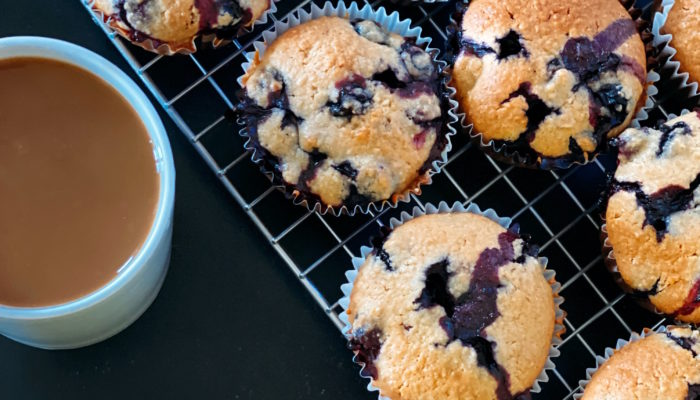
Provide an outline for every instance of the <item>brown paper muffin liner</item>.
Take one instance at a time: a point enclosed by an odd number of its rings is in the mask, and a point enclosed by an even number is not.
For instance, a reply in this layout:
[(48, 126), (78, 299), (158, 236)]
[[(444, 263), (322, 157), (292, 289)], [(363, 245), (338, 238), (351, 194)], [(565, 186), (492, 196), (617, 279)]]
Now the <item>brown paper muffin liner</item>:
[[(549, 170), (570, 168), (575, 165), (581, 165), (593, 162), (600, 153), (608, 150), (609, 144), (604, 141), (599, 149), (587, 160), (582, 160), (573, 155), (567, 155), (560, 157), (535, 157), (531, 154), (522, 154), (517, 151), (508, 151), (505, 145), (500, 145), (493, 140), (485, 141), (483, 134), (475, 131), (474, 126), (468, 122), (466, 114), (459, 107), (458, 114), (461, 130), (469, 136), (470, 140), (493, 159), (523, 168)], [(644, 44), (647, 57), (647, 78), (645, 91), (637, 106), (637, 113), (630, 123), (630, 127), (640, 128), (640, 123), (648, 119), (648, 111), (656, 107), (650, 98), (659, 92), (655, 85), (660, 79), (659, 74), (653, 70), (658, 65), (657, 52), (653, 45), (653, 36), (649, 29), (649, 23), (642, 18), (642, 10), (634, 7), (634, 0), (618, 0), (625, 7), (636, 24), (639, 33)], [(449, 58), (455, 59), (460, 50), (458, 34), (461, 30), (461, 24), (462, 16), (469, 5), (469, 0), (458, 2), (447, 29)]]
[(675, 0), (656, 0), (651, 31), (653, 36), (653, 46), (657, 49), (660, 66), (660, 70), (670, 72), (670, 77), (669, 82), (677, 82), (676, 93), (688, 93), (688, 97), (697, 97), (699, 84), (691, 79), (689, 73), (683, 72), (683, 67), (680, 62), (675, 59), (677, 51), (671, 44), (674, 35), (661, 33), (668, 18), (670, 12), (675, 3)]
[[(533, 383), (530, 391), (538, 394), (541, 390), (540, 383), (545, 383), (549, 381), (548, 371), (556, 369), (553, 359), (560, 356), (559, 345), (562, 341), (562, 337), (566, 330), (564, 322), (567, 313), (560, 308), (565, 299), (559, 295), (561, 284), (556, 281), (555, 271), (547, 268), (548, 259), (544, 257), (538, 257), (539, 262), (542, 267), (542, 273), (551, 286), (555, 307), (555, 324), (552, 336), (552, 343), (550, 347), (548, 357), (544, 367), (540, 374)], [(457, 201), (451, 206), (445, 202), (441, 202), (436, 206), (429, 203), (425, 205), (425, 210), (415, 206), (411, 214), (403, 211), (398, 218), (391, 218), (389, 225), (391, 231), (411, 220), (425, 215), (451, 213), (471, 213), (483, 216), (497, 223), (505, 229), (511, 229), (512, 219), (507, 217), (499, 217), (493, 209), (482, 210), (473, 202), (466, 207)], [(347, 315), (352, 289), (359, 270), (373, 250), (372, 247), (363, 246), (360, 250), (360, 257), (352, 257), (353, 268), (345, 272), (347, 282), (341, 286), (343, 297), (338, 301), (343, 311), (338, 317), (344, 324), (343, 333), (349, 341), (352, 337), (352, 326)], [(376, 391), (380, 400), (392, 400), (380, 394), (380, 389), (374, 386), (372, 378), (368, 378), (369, 382), (367, 387), (368, 391)], [(353, 361), (362, 367), (360, 374), (363, 378), (362, 371), (366, 366), (353, 355)]]
[(243, 147), (252, 152), (252, 159), (276, 187), (280, 188), (293, 203), (305, 207), (310, 211), (337, 216), (374, 213), (378, 213), (387, 208), (396, 208), (400, 202), (410, 202), (412, 194), (418, 196), (422, 191), (421, 187), (432, 184), (432, 176), (439, 173), (447, 161), (447, 156), (452, 147), (450, 137), (456, 134), (457, 114), (457, 103), (454, 99), (455, 90), (447, 84), (449, 77), (444, 71), (446, 63), (438, 59), (439, 50), (430, 47), (431, 38), (423, 37), (421, 27), (412, 27), (413, 23), (411, 19), (401, 19), (397, 12), (388, 14), (384, 7), (375, 10), (369, 5), (358, 6), (354, 1), (348, 5), (341, 1), (335, 4), (328, 1), (321, 7), (312, 3), (309, 11), (302, 9), (282, 21), (275, 21), (274, 26), (262, 33), (262, 40), (254, 43), (255, 51), (244, 54), (248, 61), (242, 64), (244, 75), (238, 78), (239, 85), (243, 87), (248, 71), (262, 59), (266, 48), (280, 35), (293, 27), (323, 16), (336, 16), (352, 19), (372, 20), (391, 32), (410, 38), (414, 38), (417, 45), (424, 47), (441, 69), (441, 105), (445, 119), (436, 143), (439, 153), (427, 160), (428, 170), (420, 176), (402, 192), (393, 194), (391, 198), (386, 200), (351, 206), (344, 205), (336, 207), (325, 204), (316, 196), (300, 191), (293, 185), (285, 182), (268, 160), (264, 151), (249, 134), (247, 127), (240, 131), (240, 135), (248, 139)]
[[(133, 44), (146, 50), (155, 53), (168, 56), (176, 54), (191, 54), (197, 51), (196, 40), (200, 39), (202, 44), (210, 44), (215, 48), (230, 42), (230, 38), (224, 38), (218, 37), (215, 33), (207, 34), (198, 34), (189, 41), (181, 43), (171, 43), (147, 37), (139, 40), (133, 40), (132, 35), (133, 31), (121, 23), (110, 15), (106, 15), (95, 6), (95, 0), (82, 0), (88, 5), (93, 12), (96, 18), (106, 26), (113, 32), (119, 35)], [(258, 25), (263, 25), (267, 23), (268, 14), (273, 14), (277, 11), (276, 4), (277, 0), (270, 0), (270, 7), (249, 27), (241, 27), (238, 36), (245, 33), (251, 32)]]

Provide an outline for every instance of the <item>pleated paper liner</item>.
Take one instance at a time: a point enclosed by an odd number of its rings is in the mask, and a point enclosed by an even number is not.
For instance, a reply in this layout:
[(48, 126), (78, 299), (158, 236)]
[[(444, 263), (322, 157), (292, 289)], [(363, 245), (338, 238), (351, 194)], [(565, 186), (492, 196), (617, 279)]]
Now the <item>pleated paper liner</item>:
[[(394, 194), (391, 198), (382, 201), (346, 206), (334, 207), (323, 203), (317, 196), (298, 190), (295, 186), (284, 181), (280, 174), (266, 156), (265, 151), (250, 135), (247, 128), (242, 129), (240, 134), (247, 139), (244, 147), (252, 152), (252, 161), (256, 163), (276, 187), (280, 188), (293, 203), (305, 207), (311, 211), (338, 216), (347, 215), (378, 213), (387, 208), (396, 208), (400, 202), (411, 202), (411, 195), (421, 195), (421, 187), (432, 184), (432, 176), (439, 173), (447, 161), (449, 152), (452, 147), (450, 137), (456, 133), (457, 115), (456, 116), (457, 103), (454, 99), (455, 90), (447, 84), (448, 76), (441, 71), (442, 88), (441, 99), (445, 122), (437, 140), (443, 140), (444, 147), (437, 158), (428, 160), (430, 168), (401, 193)], [(238, 78), (239, 85), (244, 88), (244, 81), (250, 69), (259, 63), (263, 57), (266, 49), (276, 38), (291, 28), (323, 16), (337, 16), (342, 18), (372, 20), (391, 32), (409, 38), (414, 38), (417, 45), (425, 48), (443, 71), (447, 63), (438, 60), (439, 50), (430, 47), (431, 39), (423, 36), (421, 27), (412, 27), (413, 22), (409, 19), (401, 19), (397, 12), (389, 13), (382, 7), (374, 11), (370, 5), (359, 6), (354, 1), (348, 5), (341, 1), (336, 4), (329, 1), (320, 7), (312, 3), (309, 11), (301, 9), (282, 21), (275, 21), (274, 26), (262, 33), (262, 39), (254, 43), (255, 51), (246, 53), (245, 56), (248, 61), (242, 64), (244, 75)]]
[[(600, 216), (603, 221), (600, 227), (600, 234), (601, 248), (604, 264), (615, 282), (622, 290), (633, 298), (638, 305), (647, 310), (656, 314), (670, 318), (676, 318), (672, 315), (669, 315), (658, 310), (651, 301), (648, 296), (642, 295), (636, 290), (627, 284), (619, 271), (617, 262), (614, 251), (609, 239), (607, 225), (605, 222), (605, 209)], [(610, 195), (608, 187), (603, 195), (601, 200), (601, 204), (606, 207)], [(669, 114), (668, 120), (676, 118), (676, 114)], [(683, 110), (682, 115), (689, 113), (689, 110)], [(608, 179), (612, 181), (612, 174)]]
[(671, 43), (674, 35), (662, 33), (663, 28), (666, 23), (670, 12), (675, 4), (675, 0), (656, 0), (653, 14), (653, 18), (651, 31), (653, 35), (653, 44), (657, 50), (660, 67), (660, 71), (664, 71), (670, 75), (667, 83), (674, 86), (669, 92), (681, 94), (690, 98), (697, 98), (700, 107), (700, 96), (698, 96), (698, 82), (692, 80), (681, 64), (675, 57), (677, 51)]
[[(538, 394), (541, 390), (540, 384), (550, 381), (547, 371), (555, 370), (554, 358), (559, 357), (560, 353), (557, 347), (561, 342), (561, 336), (565, 333), (564, 320), (566, 314), (560, 307), (564, 300), (559, 294), (561, 284), (555, 280), (555, 271), (547, 268), (548, 259), (540, 256), (538, 260), (542, 268), (542, 273), (551, 287), (554, 299), (555, 309), (555, 325), (552, 335), (552, 341), (547, 360), (543, 369), (532, 385), (530, 391)], [(391, 231), (411, 220), (424, 215), (452, 213), (471, 213), (483, 216), (497, 223), (505, 229), (511, 228), (512, 218), (499, 217), (493, 209), (481, 210), (476, 204), (472, 203), (466, 207), (458, 202), (450, 206), (445, 202), (440, 202), (437, 206), (427, 203), (424, 211), (416, 206), (410, 214), (406, 212), (402, 212), (399, 217), (390, 219), (389, 226)], [(366, 258), (372, 253), (373, 247), (362, 246), (360, 250), (361, 255), (352, 259), (353, 268), (345, 273), (348, 282), (341, 286), (343, 297), (338, 301), (343, 310), (339, 317), (344, 324), (343, 332), (348, 340), (352, 337), (351, 331), (352, 327), (347, 315), (352, 289), (359, 270), (365, 262)], [(375, 387), (370, 377), (367, 390), (380, 392), (379, 388)], [(358, 361), (356, 355), (352, 360), (364, 369), (364, 364)], [(392, 400), (387, 397), (378, 393), (379, 400)], [(360, 375), (364, 377), (361, 370)]]
[[(231, 37), (219, 37), (216, 33), (198, 34), (187, 41), (180, 43), (171, 43), (148, 37), (138, 37), (138, 41), (134, 39), (133, 30), (112, 16), (104, 14), (101, 10), (96, 7), (95, 0), (83, 0), (88, 2), (97, 18), (110, 27), (115, 32), (133, 44), (146, 50), (157, 54), (169, 56), (177, 54), (191, 54), (197, 51), (197, 46), (196, 42), (198, 38), (203, 45), (210, 45), (215, 48), (222, 46), (231, 41)], [(237, 36), (251, 32), (259, 25), (265, 25), (268, 21), (268, 15), (276, 12), (277, 10), (275, 3), (280, 0), (270, 0), (270, 6), (250, 27), (240, 27)]]
[[(594, 152), (588, 160), (582, 160), (572, 155), (551, 158), (539, 156), (535, 157), (531, 154), (522, 154), (516, 150), (510, 152), (505, 144), (500, 145), (494, 140), (485, 141), (483, 134), (475, 130), (473, 124), (469, 123), (466, 113), (459, 109), (458, 115), (462, 132), (468, 135), (472, 142), (495, 160), (515, 165), (524, 168), (550, 170), (555, 169), (566, 169), (576, 165), (583, 165), (594, 161), (599, 154), (609, 150), (608, 142), (604, 139), (599, 149)], [(642, 18), (642, 11), (634, 6), (634, 0), (618, 0), (625, 7), (636, 24), (637, 29), (645, 46), (645, 50), (647, 57), (647, 68), (646, 87), (642, 98), (638, 103), (637, 113), (628, 126), (639, 128), (640, 124), (648, 119), (648, 111), (656, 107), (651, 98), (658, 93), (655, 83), (659, 81), (660, 77), (658, 73), (654, 71), (658, 64), (656, 56), (656, 51), (653, 46), (653, 36), (650, 31), (648, 22)], [(447, 32), (449, 40), (448, 47), (452, 53), (447, 56), (454, 57), (460, 52), (458, 34), (461, 30), (461, 19), (463, 14), (469, 6), (470, 0), (457, 1), (456, 10), (451, 19)]]
[[(668, 331), (668, 326), (664, 326), (662, 325), (655, 329), (646, 328), (640, 333), (632, 332), (628, 340), (618, 339), (615, 348), (606, 347), (602, 355), (595, 355), (596, 364), (595, 367), (586, 369), (586, 378), (579, 381), (580, 389), (578, 393), (574, 394), (573, 399), (578, 400), (582, 398), (586, 387), (590, 382), (595, 374), (602, 365), (606, 362), (618, 351), (627, 345), (636, 342), (654, 334), (666, 334)], [(687, 328), (691, 328), (691, 326), (686, 324), (676, 326)]]

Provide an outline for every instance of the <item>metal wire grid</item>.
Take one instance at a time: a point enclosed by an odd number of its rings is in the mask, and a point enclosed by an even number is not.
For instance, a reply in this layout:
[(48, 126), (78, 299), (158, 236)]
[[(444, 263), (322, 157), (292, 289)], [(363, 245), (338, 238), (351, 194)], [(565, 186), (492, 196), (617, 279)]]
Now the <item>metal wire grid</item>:
[[(338, 328), (342, 327), (339, 317), (340, 285), (345, 282), (343, 272), (351, 267), (350, 260), (390, 218), (416, 206), (423, 208), (426, 202), (459, 201), (465, 204), (478, 201), (482, 208), (492, 207), (501, 215), (511, 215), (541, 248), (541, 253), (550, 259), (550, 267), (556, 270), (566, 302), (563, 307), (569, 313), (565, 321), (567, 331), (560, 346), (561, 357), (555, 360), (557, 367), (552, 373), (553, 377), (534, 398), (542, 399), (571, 398), (578, 390), (578, 380), (585, 377), (585, 368), (595, 365), (595, 354), (601, 354), (606, 346), (614, 346), (617, 337), (628, 338), (631, 332), (664, 324), (664, 319), (640, 309), (631, 298), (615, 287), (604, 268), (598, 238), (600, 223), (597, 198), (614, 161), (610, 156), (602, 156), (593, 163), (563, 171), (529, 171), (498, 163), (475, 148), (462, 137), (455, 138), (454, 148), (443, 171), (419, 198), (412, 196), (412, 202), (395, 209), (365, 216), (341, 217), (324, 216), (293, 205), (276, 190), (248, 159), (252, 154), (243, 150), (242, 140), (234, 134), (239, 128), (226, 119), (225, 114), (232, 106), (243, 53), (251, 50), (253, 41), (261, 39), (261, 32), (301, 7), (308, 7), (312, 0), (299, 1), (283, 0), (269, 22), (222, 49), (201, 51), (191, 56), (162, 57), (145, 52), (127, 43), (96, 17), (97, 22), (175, 123), (294, 274)], [(453, 5), (449, 3), (401, 6), (381, 0), (367, 3), (400, 11), (402, 18), (409, 18), (434, 40), (433, 47), (437, 47), (447, 39), (444, 33)], [(650, 117), (650, 121), (667, 117), (667, 111), (659, 104)], [(89, 0), (82, 0), (89, 11)], [(637, 3), (647, 6), (648, 0)]]

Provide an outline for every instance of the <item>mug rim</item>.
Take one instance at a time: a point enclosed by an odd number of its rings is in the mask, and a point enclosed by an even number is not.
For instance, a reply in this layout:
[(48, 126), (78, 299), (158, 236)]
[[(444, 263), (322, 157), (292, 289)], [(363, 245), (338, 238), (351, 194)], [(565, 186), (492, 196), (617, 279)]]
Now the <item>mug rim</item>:
[(152, 144), (155, 164), (160, 184), (156, 213), (147, 237), (136, 253), (120, 268), (116, 276), (93, 292), (73, 300), (55, 305), (36, 307), (14, 307), (0, 304), (0, 320), (5, 319), (20, 320), (54, 318), (72, 314), (91, 307), (107, 299), (118, 292), (140, 272), (144, 269), (164, 237), (168, 234), (172, 221), (175, 193), (175, 169), (171, 146), (164, 126), (157, 112), (144, 92), (118, 67), (100, 55), (83, 47), (62, 40), (36, 36), (17, 36), (0, 38), (0, 60), (23, 57), (41, 58), (63, 62), (78, 67), (99, 78), (115, 90), (137, 113), (147, 132)]

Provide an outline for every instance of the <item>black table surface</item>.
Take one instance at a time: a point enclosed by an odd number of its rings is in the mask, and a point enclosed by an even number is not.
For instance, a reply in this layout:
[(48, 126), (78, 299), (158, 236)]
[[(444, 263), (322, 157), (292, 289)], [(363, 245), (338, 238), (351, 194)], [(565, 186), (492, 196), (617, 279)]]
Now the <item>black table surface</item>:
[[(376, 394), (368, 393), (341, 335), (272, 250), (239, 206), (234, 202), (166, 115), (162, 114), (173, 148), (177, 172), (177, 185), (172, 259), (169, 273), (161, 293), (152, 306), (137, 322), (120, 334), (102, 343), (82, 349), (67, 351), (46, 351), (34, 349), (0, 337), (0, 399), (197, 399), (376, 399)], [(29, 1), (4, 1), (0, 14), (0, 36), (34, 35), (58, 38), (83, 46), (104, 56), (138, 81), (116, 50), (90, 18), (78, 0), (36, 0)]]

